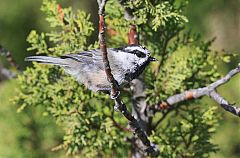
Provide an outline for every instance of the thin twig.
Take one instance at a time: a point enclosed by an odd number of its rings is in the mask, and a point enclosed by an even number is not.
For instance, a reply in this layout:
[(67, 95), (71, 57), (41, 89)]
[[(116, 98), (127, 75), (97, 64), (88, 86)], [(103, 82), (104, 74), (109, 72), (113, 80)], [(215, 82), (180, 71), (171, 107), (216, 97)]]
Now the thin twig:
[(208, 86), (201, 88), (188, 90), (182, 93), (171, 96), (165, 101), (158, 104), (154, 106), (153, 110), (157, 111), (160, 110), (171, 107), (173, 105), (183, 101), (200, 98), (200, 97), (205, 96), (209, 96), (219, 104), (220, 104), (222, 108), (223, 108), (227, 111), (235, 115), (240, 116), (240, 108), (233, 106), (228, 102), (221, 96), (216, 92), (216, 88), (226, 83), (233, 77), (240, 72), (240, 66), (238, 66), (238, 67), (230, 71), (227, 75), (211, 84)]
[(235, 115), (240, 116), (240, 108), (233, 106), (232, 105), (234, 104), (231, 104), (227, 101), (215, 91), (212, 91), (209, 95), (210, 97), (216, 101), (219, 105), (227, 111)]
[(108, 58), (107, 48), (105, 40), (105, 23), (104, 16), (106, 0), (98, 0), (99, 10), (99, 33), (100, 49), (103, 55), (103, 61), (105, 69), (105, 74), (106, 72), (107, 78), (108, 80), (111, 85), (112, 89), (111, 92), (111, 96), (112, 98), (116, 98), (119, 94), (120, 93), (119, 90), (117, 81), (114, 78), (111, 72), (111, 70)]
[(148, 139), (146, 134), (141, 128), (138, 123), (138, 122), (131, 114), (127, 109), (120, 96), (119, 91), (118, 85), (111, 72), (111, 70), (108, 59), (107, 52), (107, 48), (105, 40), (105, 24), (104, 15), (106, 0), (98, 0), (99, 10), (99, 35), (100, 45), (100, 49), (103, 55), (103, 61), (105, 68), (106, 75), (108, 80), (111, 84), (111, 97), (115, 99), (116, 106), (114, 107), (119, 111), (128, 119), (130, 126), (133, 131), (138, 137), (146, 147), (145, 151), (151, 156), (157, 156), (159, 153), (155, 146), (151, 144), (151, 143)]
[(138, 122), (127, 109), (126, 106), (122, 101), (121, 97), (119, 95), (115, 100), (117, 106), (119, 111), (129, 120), (130, 129), (136, 134), (141, 141), (146, 147), (147, 148), (143, 150), (146, 152), (147, 152), (150, 156), (155, 157), (159, 155), (159, 151), (154, 144), (151, 143), (147, 137), (146, 133), (143, 131)]
[(129, 129), (123, 126), (117, 122), (114, 118), (114, 110), (112, 110), (111, 114), (112, 115), (108, 117), (112, 120), (112, 121), (115, 127), (116, 127), (125, 132), (131, 132)]
[(173, 110), (172, 109), (168, 109), (168, 111), (163, 113), (162, 116), (155, 124), (152, 128), (153, 130), (156, 129), (159, 124), (166, 118), (168, 114), (171, 114), (169, 113)]
[(113, 121), (114, 126), (115, 126), (121, 130), (125, 132), (131, 132), (130, 129), (127, 128), (118, 123), (117, 122), (114, 118), (114, 114), (115, 110), (113, 108), (111, 111), (111, 116), (108, 117)]

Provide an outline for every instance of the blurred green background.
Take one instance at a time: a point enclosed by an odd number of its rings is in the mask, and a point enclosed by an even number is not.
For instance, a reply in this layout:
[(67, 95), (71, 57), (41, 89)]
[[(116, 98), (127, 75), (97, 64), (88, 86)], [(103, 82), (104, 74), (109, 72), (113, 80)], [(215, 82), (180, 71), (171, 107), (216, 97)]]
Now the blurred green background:
[[(50, 116), (45, 115), (44, 111), (41, 107), (27, 108), (21, 113), (17, 113), (17, 106), (10, 101), (17, 93), (17, 86), (15, 81), (0, 81), (0, 88), (0, 157), (8, 158), (25, 157), (66, 157), (63, 152), (52, 152), (51, 149), (61, 143), (61, 131), (55, 124), (53, 120)], [(217, 37), (212, 48), (216, 50), (225, 50), (231, 53), (240, 53), (240, 0), (190, 0), (185, 12), (189, 20), (186, 29), (196, 33), (200, 33), (203, 39), (211, 39)], [(17, 63), (23, 67), (27, 66), (23, 59), (31, 53), (26, 51), (27, 46), (26, 37), (33, 28), (40, 32), (50, 29), (45, 21), (43, 15), (40, 10), (42, 0), (23, 0), (19, 1), (13, 0), (0, 0), (0, 44), (10, 51)], [(220, 149), (218, 153), (212, 155), (213, 158), (236, 158), (240, 157), (240, 119), (226, 112), (219, 108), (219, 112), (222, 116), (221, 122), (213, 141), (218, 144)], [(71, 6), (75, 9), (81, 9), (92, 14), (91, 19), (97, 25), (97, 6), (95, 0), (59, 0), (61, 6)], [(230, 102), (240, 104), (240, 75), (238, 75), (227, 84), (219, 88), (220, 93), (224, 95)], [(219, 71), (225, 74), (239, 63), (239, 58), (236, 57), (229, 65), (222, 65)], [(0, 66), (9, 67), (9, 65), (3, 57), (0, 57)], [(215, 104), (209, 100), (211, 107)]]

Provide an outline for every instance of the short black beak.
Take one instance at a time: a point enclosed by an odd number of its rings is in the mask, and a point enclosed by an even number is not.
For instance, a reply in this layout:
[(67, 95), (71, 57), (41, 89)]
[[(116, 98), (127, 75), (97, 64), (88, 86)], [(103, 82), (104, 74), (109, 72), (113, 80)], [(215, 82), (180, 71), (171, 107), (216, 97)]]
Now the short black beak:
[(150, 56), (149, 59), (150, 63), (151, 62), (159, 61), (155, 58)]

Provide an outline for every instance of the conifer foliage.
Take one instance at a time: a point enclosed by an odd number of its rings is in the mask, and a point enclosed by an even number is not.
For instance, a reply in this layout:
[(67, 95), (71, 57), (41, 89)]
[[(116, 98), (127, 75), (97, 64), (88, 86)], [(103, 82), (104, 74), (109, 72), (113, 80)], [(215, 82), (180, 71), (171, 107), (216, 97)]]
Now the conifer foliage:
[[(146, 46), (159, 61), (149, 66), (143, 74), (147, 107), (154, 105), (177, 93), (190, 89), (203, 87), (218, 79), (220, 75), (217, 71), (218, 67), (216, 63), (220, 60), (224, 61), (230, 57), (224, 56), (210, 50), (212, 41), (203, 42), (199, 36), (187, 32), (184, 27), (188, 19), (181, 13), (188, 3), (175, 0), (166, 1), (158, 0), (140, 0), (121, 2), (121, 6), (117, 0), (108, 0), (106, 6), (106, 23), (108, 32), (107, 41), (108, 47), (119, 47), (127, 44), (129, 27), (132, 23), (136, 24), (139, 36), (139, 43)], [(105, 94), (91, 92), (77, 82), (71, 77), (65, 74), (61, 68), (33, 63), (33, 67), (28, 67), (18, 78), (20, 89), (19, 95), (15, 98), (15, 102), (20, 105), (19, 110), (36, 106), (43, 106), (48, 114), (54, 117), (57, 123), (65, 132), (62, 143), (53, 150), (65, 149), (68, 154), (76, 154), (80, 157), (87, 156), (87, 157), (106, 156), (124, 157), (129, 156), (136, 146), (132, 145), (132, 133), (128, 131), (127, 121), (118, 113), (113, 110), (114, 102)], [(217, 152), (217, 146), (211, 143), (211, 139), (218, 124), (218, 117), (215, 112), (216, 108), (200, 99), (179, 103), (172, 109), (168, 109), (148, 114), (147, 131), (150, 141), (157, 145), (160, 152), (159, 157), (170, 158), (189, 157), (208, 157), (213, 152)], [(26, 40), (31, 44), (28, 50), (40, 54), (55, 56), (98, 48), (98, 39), (93, 42), (89, 42), (96, 28), (90, 20), (90, 15), (80, 10), (73, 12), (71, 7), (62, 9), (55, 0), (44, 0), (41, 8), (51, 28), (51, 32), (40, 32), (33, 29)], [(132, 91), (129, 86), (121, 91), (124, 101), (130, 110), (132, 107)], [(134, 18), (130, 21), (124, 19), (125, 8), (132, 8)]]

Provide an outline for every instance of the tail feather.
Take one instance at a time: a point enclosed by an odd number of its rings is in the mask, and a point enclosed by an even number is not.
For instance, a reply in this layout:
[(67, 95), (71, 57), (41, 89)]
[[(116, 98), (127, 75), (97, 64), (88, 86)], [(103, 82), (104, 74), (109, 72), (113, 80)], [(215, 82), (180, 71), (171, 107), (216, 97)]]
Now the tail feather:
[(26, 56), (25, 61), (33, 61), (42, 63), (47, 64), (49, 64), (61, 66), (69, 66), (69, 65), (65, 59), (58, 58), (54, 57), (42, 56), (29, 56), (31, 57), (27, 57)]

